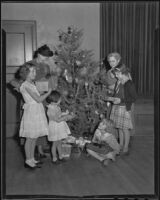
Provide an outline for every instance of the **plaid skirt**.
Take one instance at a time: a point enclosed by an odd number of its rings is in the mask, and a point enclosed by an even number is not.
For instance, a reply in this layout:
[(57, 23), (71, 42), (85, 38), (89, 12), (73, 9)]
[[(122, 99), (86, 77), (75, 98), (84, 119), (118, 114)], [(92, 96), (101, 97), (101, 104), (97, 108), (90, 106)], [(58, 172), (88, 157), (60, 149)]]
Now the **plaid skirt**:
[(130, 113), (127, 110), (126, 112), (126, 108), (125, 106), (113, 105), (112, 108), (111, 112), (110, 119), (113, 120), (114, 123), (116, 128), (123, 129), (133, 129), (133, 127)]

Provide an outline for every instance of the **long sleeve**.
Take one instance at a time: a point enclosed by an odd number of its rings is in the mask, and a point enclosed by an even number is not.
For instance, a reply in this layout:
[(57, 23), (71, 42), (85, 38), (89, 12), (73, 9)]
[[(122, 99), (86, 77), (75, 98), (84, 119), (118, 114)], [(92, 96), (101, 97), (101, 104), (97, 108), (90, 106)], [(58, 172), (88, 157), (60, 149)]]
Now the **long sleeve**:
[(137, 95), (135, 87), (133, 82), (131, 81), (127, 81), (124, 86), (124, 99), (121, 100), (122, 104), (124, 102), (126, 106), (126, 110), (128, 111), (131, 110), (131, 106), (133, 102), (134, 103), (136, 101), (137, 97)]

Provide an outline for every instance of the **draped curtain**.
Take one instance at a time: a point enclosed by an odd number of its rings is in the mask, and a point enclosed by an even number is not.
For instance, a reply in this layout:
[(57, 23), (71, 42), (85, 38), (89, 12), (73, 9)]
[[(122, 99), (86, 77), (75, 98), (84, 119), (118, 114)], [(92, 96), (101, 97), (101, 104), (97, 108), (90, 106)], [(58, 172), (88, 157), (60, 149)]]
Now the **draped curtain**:
[(155, 30), (159, 25), (159, 2), (106, 2), (104, 3), (100, 3), (100, 55), (101, 59), (105, 57), (108, 53), (116, 51), (120, 53), (122, 57), (122, 61), (131, 69), (131, 72), (138, 94), (142, 96), (147, 96), (152, 97), (154, 93), (154, 38)]

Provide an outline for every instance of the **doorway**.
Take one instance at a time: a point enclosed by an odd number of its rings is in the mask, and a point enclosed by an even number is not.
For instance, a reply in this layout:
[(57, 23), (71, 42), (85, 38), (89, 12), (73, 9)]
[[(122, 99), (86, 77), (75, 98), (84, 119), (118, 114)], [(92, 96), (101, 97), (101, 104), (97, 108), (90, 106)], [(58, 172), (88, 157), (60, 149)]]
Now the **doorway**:
[(6, 72), (6, 126), (6, 137), (14, 137), (17, 133), (17, 128), (19, 127), (20, 117), (20, 107), (21, 95), (8, 86), (10, 81), (15, 78), (15, 75), (20, 66), (33, 58), (33, 53), (36, 49), (37, 45), (36, 38), (36, 21), (11, 20), (3, 20), (2, 23), (2, 28), (4, 29), (5, 33), (5, 51), (6, 59), (5, 63), (6, 63), (4, 67)]

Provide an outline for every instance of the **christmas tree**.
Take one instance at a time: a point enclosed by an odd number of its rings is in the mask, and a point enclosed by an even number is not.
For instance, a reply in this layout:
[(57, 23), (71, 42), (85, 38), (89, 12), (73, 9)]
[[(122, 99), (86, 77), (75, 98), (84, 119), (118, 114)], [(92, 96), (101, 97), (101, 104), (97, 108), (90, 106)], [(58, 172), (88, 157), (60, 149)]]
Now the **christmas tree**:
[(72, 133), (76, 135), (81, 136), (85, 134), (90, 134), (92, 135), (101, 117), (106, 113), (107, 109), (106, 102), (102, 100), (105, 95), (106, 91), (101, 81), (101, 73), (99, 62), (93, 60), (94, 55), (92, 50), (80, 49), (81, 45), (83, 41), (83, 29), (79, 30), (75, 27), (68, 27), (68, 30), (66, 32), (61, 30), (58, 31), (59, 35), (59, 43), (54, 49), (56, 56), (55, 61), (57, 65), (61, 70), (61, 74), (58, 79), (57, 89), (61, 92), (63, 97), (62, 104), (62, 109), (66, 110), (67, 108), (70, 112), (74, 112), (76, 115), (75, 119), (69, 122), (68, 123), (71, 129)]

